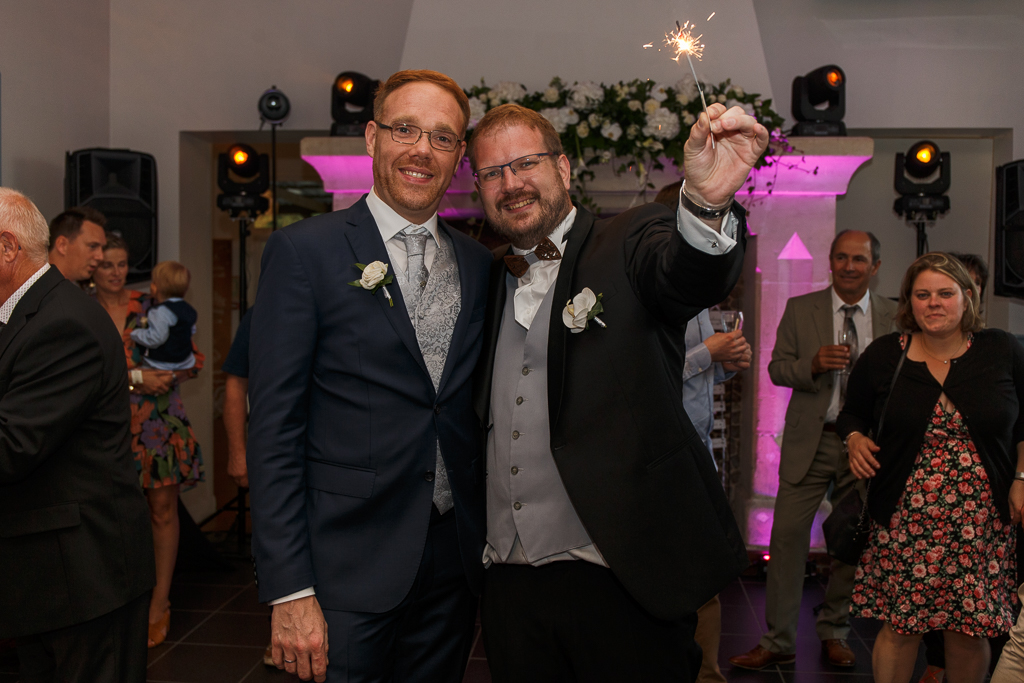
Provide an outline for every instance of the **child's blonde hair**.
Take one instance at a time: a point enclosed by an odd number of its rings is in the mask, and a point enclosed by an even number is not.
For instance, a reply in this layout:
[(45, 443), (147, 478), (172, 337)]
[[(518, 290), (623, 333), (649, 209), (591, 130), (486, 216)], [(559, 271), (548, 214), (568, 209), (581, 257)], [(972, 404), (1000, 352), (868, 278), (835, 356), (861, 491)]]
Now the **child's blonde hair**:
[(152, 281), (160, 294), (166, 297), (183, 297), (187, 291), (190, 283), (190, 272), (184, 265), (176, 261), (164, 261), (157, 264), (152, 271)]

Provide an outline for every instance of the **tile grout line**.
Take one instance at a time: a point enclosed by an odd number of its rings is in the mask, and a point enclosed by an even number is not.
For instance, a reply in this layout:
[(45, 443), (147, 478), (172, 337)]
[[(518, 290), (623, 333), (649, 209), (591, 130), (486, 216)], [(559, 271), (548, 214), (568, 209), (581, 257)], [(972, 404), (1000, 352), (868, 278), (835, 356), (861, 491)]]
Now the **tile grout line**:
[(147, 664), (147, 670), (153, 665), (161, 660), (182, 643), (188, 637), (208, 621), (225, 606), (240, 596), (244, 591), (248, 589), (250, 584), (248, 584), (240, 589), (227, 600), (190, 630), (187, 632), (165, 652)]
[(237, 683), (243, 683), (257, 668), (259, 665), (263, 664), (262, 660), (258, 660), (242, 677)]

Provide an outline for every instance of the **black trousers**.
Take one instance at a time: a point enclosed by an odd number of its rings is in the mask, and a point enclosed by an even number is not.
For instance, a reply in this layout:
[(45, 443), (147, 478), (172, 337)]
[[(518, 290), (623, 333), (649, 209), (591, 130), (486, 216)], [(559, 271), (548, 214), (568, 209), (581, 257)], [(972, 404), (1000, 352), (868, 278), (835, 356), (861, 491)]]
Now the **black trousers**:
[(495, 564), (486, 570), (481, 609), (484, 642), (494, 683), (641, 683), (696, 680), (701, 664), (701, 651), (693, 639), (697, 619), (695, 613), (675, 621), (662, 621), (651, 616), (628, 594), (609, 569), (583, 561), (560, 561), (539, 567)]
[(148, 591), (123, 606), (90, 621), (49, 632), (18, 638), (19, 671), (21, 683), (59, 683), (72, 682), (107, 683), (144, 683), (146, 679), (147, 661), (148, 617), (151, 591)]
[(395, 609), (384, 614), (323, 610), (328, 627), (329, 661), (327, 681), (333, 683), (461, 683), (471, 650), (478, 601), (469, 589), (461, 559), (454, 512), (441, 516), (434, 507), (421, 564), (409, 594)]

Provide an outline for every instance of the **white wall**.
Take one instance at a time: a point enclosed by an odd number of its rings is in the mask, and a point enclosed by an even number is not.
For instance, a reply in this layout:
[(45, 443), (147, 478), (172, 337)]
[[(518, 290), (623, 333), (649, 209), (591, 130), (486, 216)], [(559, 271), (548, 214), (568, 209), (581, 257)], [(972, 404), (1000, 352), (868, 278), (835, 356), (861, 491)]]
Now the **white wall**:
[(0, 4), (0, 155), (2, 159), (2, 185), (20, 190), (33, 199), (48, 220), (63, 210), (64, 155), (66, 151), (109, 144), (109, 0), (78, 0), (71, 2), (56, 0), (3, 0)]
[(290, 98), (292, 109), (287, 128), (327, 130), (330, 126), (330, 88), (337, 73), (353, 69), (374, 77), (385, 77), (397, 70), (412, 0), (377, 0), (370, 2), (327, 0), (299, 0), (276, 2), (269, 0), (174, 0), (110, 0), (110, 144), (155, 154), (158, 164), (160, 203), (160, 259), (176, 258), (178, 254), (179, 182), (178, 173), (179, 135), (180, 131), (247, 130), (259, 128), (257, 103), (262, 92), (274, 84)]
[[(735, 0), (711, 4), (694, 0), (606, 0), (597, 3), (592, 0), (521, 0), (499, 4), (474, 0), (415, 0), (400, 68), (421, 68), (427, 64), (448, 74), (466, 88), (485, 78), (489, 85), (505, 79), (525, 84), (531, 90), (543, 89), (554, 75), (568, 82), (590, 80), (605, 83), (638, 78), (673, 84), (689, 71), (686, 65), (671, 61), (671, 52), (659, 51), (666, 33), (687, 20), (695, 22), (706, 46), (703, 61), (695, 62), (699, 77), (716, 83), (729, 78), (746, 90), (770, 97), (770, 86), (752, 0)], [(642, 49), (645, 43), (654, 43), (654, 49)], [(706, 21), (713, 10), (716, 16)]]
[(779, 110), (788, 116), (792, 79), (825, 64), (837, 64), (847, 73), (846, 122), (850, 128), (1015, 128), (1013, 158), (1024, 158), (1024, 93), (1020, 87), (1024, 61), (1024, 4), (1018, 0), (900, 0), (860, 0), (851, 3), (832, 0), (753, 0), (773, 88), (780, 101)]

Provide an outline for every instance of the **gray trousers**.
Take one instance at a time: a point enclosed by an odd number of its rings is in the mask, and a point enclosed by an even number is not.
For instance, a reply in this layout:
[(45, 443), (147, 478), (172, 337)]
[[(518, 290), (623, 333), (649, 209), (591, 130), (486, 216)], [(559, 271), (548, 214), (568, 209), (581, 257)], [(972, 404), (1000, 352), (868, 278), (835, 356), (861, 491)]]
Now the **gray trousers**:
[[(770, 544), (770, 562), (768, 568), (765, 612), (768, 631), (759, 642), (761, 646), (775, 653), (788, 654), (795, 652), (798, 621), (803, 590), (805, 568), (810, 548), (810, 534), (815, 515), (831, 483), (836, 482), (832, 500), (838, 501), (855, 487), (856, 480), (849, 468), (848, 457), (837, 434), (823, 431), (813, 462), (804, 478), (796, 486), (781, 479), (776, 500)], [(854, 580), (855, 567), (833, 560), (824, 606), (817, 617), (816, 630), (821, 640), (847, 638), (849, 631), (849, 611)]]
[[(1003, 649), (997, 665), (991, 677), (991, 683), (1019, 683), (1024, 680), (1024, 612), (1023, 610), (1016, 623), (1010, 630), (1010, 637)], [(1024, 584), (1022, 584), (1017, 592), (1024, 603)]]

